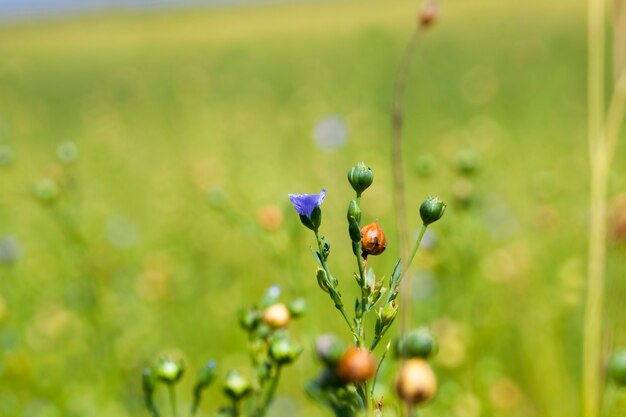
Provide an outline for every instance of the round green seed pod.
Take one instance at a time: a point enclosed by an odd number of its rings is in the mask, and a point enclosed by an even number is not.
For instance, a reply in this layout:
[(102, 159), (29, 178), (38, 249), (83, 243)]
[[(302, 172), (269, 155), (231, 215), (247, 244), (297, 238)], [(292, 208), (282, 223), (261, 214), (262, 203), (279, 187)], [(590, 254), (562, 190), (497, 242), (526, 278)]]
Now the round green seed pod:
[(423, 224), (427, 226), (432, 223), (440, 219), (443, 215), (446, 208), (446, 204), (441, 201), (438, 197), (429, 197), (422, 203), (419, 210), (420, 214)]
[(621, 350), (613, 353), (610, 359), (608, 367), (608, 375), (617, 385), (622, 386), (626, 386), (626, 350)]
[(373, 182), (374, 176), (373, 171), (362, 162), (360, 162), (350, 169), (347, 176), (348, 180), (355, 191), (359, 195), (369, 187)]

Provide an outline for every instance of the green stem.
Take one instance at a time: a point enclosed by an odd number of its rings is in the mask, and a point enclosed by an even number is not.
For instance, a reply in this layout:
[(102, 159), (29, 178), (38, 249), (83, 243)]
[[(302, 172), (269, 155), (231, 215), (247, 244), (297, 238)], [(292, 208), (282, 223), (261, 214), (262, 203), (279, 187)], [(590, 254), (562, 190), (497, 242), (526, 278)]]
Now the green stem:
[[(365, 343), (365, 329), (366, 311), (367, 297), (365, 273), (365, 268), (362, 256), (358, 242), (353, 242), (353, 246), (355, 257), (356, 257), (359, 274), (360, 286), (361, 293), (360, 318), (358, 322), (358, 332), (359, 336), (358, 341), (359, 347), (363, 348)], [(361, 194), (357, 193), (356, 198), (357, 207), (360, 207)]]
[(262, 405), (258, 413), (258, 417), (263, 417), (266, 413), (272, 401), (277, 389), (280, 375), (281, 368), (280, 365), (276, 368), (276, 372), (272, 380)]
[[(356, 254), (360, 280), (361, 300), (361, 318), (359, 322), (360, 347), (363, 347), (365, 340), (364, 330), (365, 328), (365, 318), (367, 299), (367, 294), (365, 286), (366, 285), (365, 276), (365, 270), (362, 257), (357, 249)], [(354, 244), (357, 246), (359, 244)]]
[(371, 398), (375, 397), (374, 396), (374, 391), (377, 380), (382, 364), (385, 359), (391, 344), (389, 341), (385, 349), (377, 366), (375, 374), (373, 379), (371, 388), (370, 393)]
[(370, 347), (370, 351), (373, 351), (382, 338), (382, 336), (378, 336), (377, 334), (372, 342), (371, 346)]
[(177, 411), (176, 400), (175, 389), (174, 384), (170, 384), (168, 385), (169, 397), (170, 405), (171, 407), (172, 417), (177, 417)]
[[(400, 258), (404, 259), (408, 253), (408, 240), (406, 212), (404, 167), (403, 162), (403, 152), (402, 139), (404, 123), (404, 96), (415, 53), (419, 44), (422, 32), (418, 26), (413, 33), (405, 50), (395, 78), (391, 109), (392, 129), (391, 152), (391, 160), (393, 179), (393, 198), (396, 223), (396, 228), (399, 244)], [(410, 298), (403, 298), (401, 310), (410, 311)], [(403, 284), (402, 290), (405, 294), (410, 292), (410, 282)], [(406, 318), (404, 314), (401, 318), (401, 332), (407, 324), (403, 322)]]
[(368, 388), (368, 383), (366, 382), (365, 381), (363, 385), (363, 389), (365, 396), (364, 401), (366, 410), (368, 410), (366, 412), (368, 415), (371, 408), (372, 405), (371, 402), (370, 392)]
[[(323, 268), (329, 280), (332, 280), (332, 276), (329, 271), (328, 267), (325, 261), (322, 256), (322, 245), (320, 237), (318, 232), (314, 231), (317, 243), (320, 256), (320, 260)], [(352, 334), (357, 338), (357, 334), (349, 318), (348, 317), (344, 307), (342, 305), (341, 307), (337, 307), (349, 327)]]
[(241, 408), (241, 404), (239, 399), (233, 399), (233, 409), (235, 417), (242, 417)]
[(151, 397), (146, 397), (145, 400), (146, 406), (152, 417), (160, 417), (160, 412), (159, 414), (158, 410)]
[(407, 273), (414, 258), (419, 248), (424, 235), (427, 229), (427, 225), (423, 224), (417, 239), (416, 240), (413, 247), (410, 257), (408, 261), (405, 265), (400, 279)]

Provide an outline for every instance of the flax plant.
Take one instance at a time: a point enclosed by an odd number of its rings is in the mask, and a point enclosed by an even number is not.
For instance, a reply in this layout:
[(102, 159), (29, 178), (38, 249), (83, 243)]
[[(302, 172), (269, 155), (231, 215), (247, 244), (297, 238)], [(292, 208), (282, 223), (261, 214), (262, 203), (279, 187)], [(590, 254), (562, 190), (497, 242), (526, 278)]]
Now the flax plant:
[[(350, 315), (338, 286), (344, 281), (331, 272), (329, 261), (331, 250), (329, 240), (321, 234), (322, 216), (321, 206), (326, 196), (326, 189), (317, 194), (289, 194), (290, 199), (304, 226), (313, 232), (317, 246), (313, 254), (318, 265), (316, 279), (321, 289), (326, 292), (345, 321), (353, 340), (353, 345), (346, 350), (334, 336), (327, 336), (318, 341), (316, 352), (325, 367), (320, 376), (308, 386), (308, 392), (315, 400), (331, 408), (337, 417), (352, 417), (373, 413), (382, 416), (383, 398), (374, 399), (374, 390), (381, 365), (392, 343), (387, 344), (378, 362), (374, 355), (374, 351), (386, 335), (398, 314), (397, 298), (408, 266), (413, 260), (428, 226), (441, 218), (447, 206), (438, 197), (429, 197), (418, 207), (423, 229), (414, 243), (409, 259), (398, 259), (388, 279), (376, 275), (371, 265), (372, 257), (382, 255), (387, 246), (387, 238), (378, 222), (362, 225), (361, 203), (364, 192), (372, 185), (374, 178), (373, 170), (361, 162), (349, 169), (347, 178), (355, 193), (348, 203), (347, 216), (348, 232), (355, 261), (354, 277), (360, 292), (354, 303), (354, 317)], [(396, 391), (409, 415), (413, 415), (416, 406), (425, 403), (434, 397), (436, 389), (436, 380), (433, 372), (425, 360), (433, 351), (434, 342), (430, 336), (424, 337), (420, 332), (399, 338), (398, 357), (408, 360), (403, 365), (396, 383)], [(373, 319), (375, 324), (373, 335), (368, 334), (366, 323)]]

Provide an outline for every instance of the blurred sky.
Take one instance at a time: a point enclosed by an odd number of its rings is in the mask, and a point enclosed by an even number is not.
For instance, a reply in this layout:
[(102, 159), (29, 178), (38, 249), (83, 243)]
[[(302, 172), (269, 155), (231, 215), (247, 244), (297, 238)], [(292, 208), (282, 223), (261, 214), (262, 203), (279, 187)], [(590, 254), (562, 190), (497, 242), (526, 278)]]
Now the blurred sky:
[(220, 6), (237, 5), (249, 3), (254, 3), (258, 4), (267, 3), (288, 2), (277, 0), (0, 0), (0, 20), (11, 20), (35, 17), (40, 18), (53, 17), (67, 14), (112, 9), (138, 9), (150, 7), (174, 7), (203, 5), (210, 6)]

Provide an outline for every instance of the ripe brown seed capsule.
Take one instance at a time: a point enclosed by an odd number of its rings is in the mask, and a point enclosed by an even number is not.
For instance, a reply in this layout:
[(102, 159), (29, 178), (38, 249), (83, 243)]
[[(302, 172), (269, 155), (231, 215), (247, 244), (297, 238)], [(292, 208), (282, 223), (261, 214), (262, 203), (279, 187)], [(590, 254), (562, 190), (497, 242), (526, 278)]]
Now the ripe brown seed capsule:
[(401, 369), (396, 382), (396, 391), (399, 397), (404, 401), (410, 404), (415, 405), (428, 401), (435, 396), (437, 388), (436, 378), (434, 373), (426, 361), (422, 359), (416, 358), (405, 362)]
[(376, 363), (372, 354), (368, 351), (352, 346), (341, 357), (337, 366), (337, 375), (345, 382), (354, 382), (359, 383), (367, 381), (374, 376), (376, 368)]
[(420, 11), (419, 16), (419, 21), (421, 26), (425, 28), (431, 26), (436, 20), (438, 16), (439, 12), (439, 7), (437, 3), (433, 1), (429, 1), (423, 5)]
[(283, 303), (277, 303), (270, 306), (263, 311), (263, 321), (269, 326), (273, 328), (281, 328), (286, 326), (289, 322), (291, 317), (290, 313), (288, 309)]
[(380, 255), (386, 248), (387, 244), (385, 234), (377, 221), (361, 228), (361, 249), (364, 256), (369, 255)]

